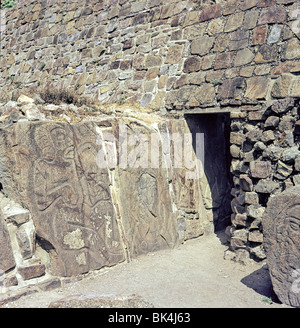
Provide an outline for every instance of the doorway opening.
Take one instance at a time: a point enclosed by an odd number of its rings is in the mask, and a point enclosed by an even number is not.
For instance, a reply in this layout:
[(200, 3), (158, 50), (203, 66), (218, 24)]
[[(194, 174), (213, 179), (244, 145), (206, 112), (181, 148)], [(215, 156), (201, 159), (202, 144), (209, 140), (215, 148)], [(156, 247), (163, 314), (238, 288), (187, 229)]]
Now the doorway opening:
[(204, 133), (204, 161), (203, 165), (205, 177), (207, 179), (206, 194), (203, 195), (204, 199), (209, 193), (208, 201), (204, 202), (206, 209), (212, 211), (213, 219), (214, 231), (217, 232), (224, 229), (231, 224), (231, 202), (232, 198), (231, 193), (231, 189), (233, 185), (233, 180), (230, 171), (231, 160), (230, 149), (230, 113), (216, 113), (206, 114), (185, 114), (185, 118), (193, 138), (193, 143), (196, 139), (196, 133)]

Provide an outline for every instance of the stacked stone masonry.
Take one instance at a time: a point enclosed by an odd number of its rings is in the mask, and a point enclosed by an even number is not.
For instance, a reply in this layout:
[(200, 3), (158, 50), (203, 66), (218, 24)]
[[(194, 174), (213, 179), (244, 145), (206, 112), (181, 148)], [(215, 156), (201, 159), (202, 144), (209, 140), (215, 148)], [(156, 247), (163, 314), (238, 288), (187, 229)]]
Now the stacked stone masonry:
[(299, 143), (300, 128), (299, 115), (300, 79), (299, 2), (290, 0), (172, 1), (166, 3), (160, 0), (126, 1), (122, 0), (84, 1), (26, 1), (26, 5), (20, 0), (15, 7), (1, 14), (0, 101), (16, 100), (21, 93), (39, 93), (48, 88), (72, 90), (77, 96), (91, 98), (96, 102), (104, 104), (119, 103), (137, 104), (162, 115), (176, 115), (183, 113), (230, 112), (231, 120), (230, 150), (232, 158), (231, 172), (233, 177), (232, 202), (232, 225), (226, 230), (230, 235), (230, 248), (238, 259), (246, 259), (250, 256), (260, 260), (265, 258), (262, 242), (261, 218), (270, 196), (300, 183), (300, 166)]

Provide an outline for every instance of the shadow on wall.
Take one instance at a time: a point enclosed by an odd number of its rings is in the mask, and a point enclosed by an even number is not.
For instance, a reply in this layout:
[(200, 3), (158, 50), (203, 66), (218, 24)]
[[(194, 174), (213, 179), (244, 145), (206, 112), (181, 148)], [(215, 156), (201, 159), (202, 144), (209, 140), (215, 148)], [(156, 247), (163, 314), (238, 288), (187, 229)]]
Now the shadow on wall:
[(199, 182), (202, 189), (202, 193), (206, 210), (212, 211), (214, 227), (215, 232), (225, 229), (231, 222), (231, 199), (232, 177), (230, 173), (230, 165), (231, 161), (230, 150), (230, 113), (221, 113), (219, 114), (189, 114), (185, 115), (186, 121), (193, 136), (193, 146), (196, 154), (196, 133), (204, 133), (204, 169), (205, 177), (200, 180), (206, 179), (208, 183)]

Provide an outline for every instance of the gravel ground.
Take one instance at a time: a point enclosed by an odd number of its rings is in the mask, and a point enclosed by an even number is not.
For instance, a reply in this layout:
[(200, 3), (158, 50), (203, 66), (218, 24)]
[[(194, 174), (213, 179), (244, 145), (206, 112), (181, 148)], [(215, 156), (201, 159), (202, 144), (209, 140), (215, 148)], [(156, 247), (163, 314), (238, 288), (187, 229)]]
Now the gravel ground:
[[(111, 268), (105, 268), (87, 275), (82, 280), (72, 281), (60, 288), (44, 292), (40, 291), (29, 295), (23, 296), (17, 300), (1, 306), (7, 308), (47, 308), (51, 302), (74, 295), (83, 294), (107, 294), (122, 295), (137, 294), (153, 304), (155, 308), (281, 308), (288, 307), (276, 301), (266, 264), (252, 262), (248, 265), (242, 265), (229, 260), (224, 260), (224, 252), (227, 248), (216, 235), (209, 235), (188, 241), (175, 249), (164, 250), (141, 256), (128, 263), (123, 263)], [(270, 300), (274, 300), (270, 305)]]

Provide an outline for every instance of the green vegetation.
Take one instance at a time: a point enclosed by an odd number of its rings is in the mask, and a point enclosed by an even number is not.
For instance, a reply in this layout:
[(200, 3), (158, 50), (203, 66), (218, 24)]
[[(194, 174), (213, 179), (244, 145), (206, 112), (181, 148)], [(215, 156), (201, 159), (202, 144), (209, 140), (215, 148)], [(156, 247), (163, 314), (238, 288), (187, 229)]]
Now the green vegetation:
[(0, 10), (1, 9), (10, 8), (14, 6), (14, 0), (1, 0)]

